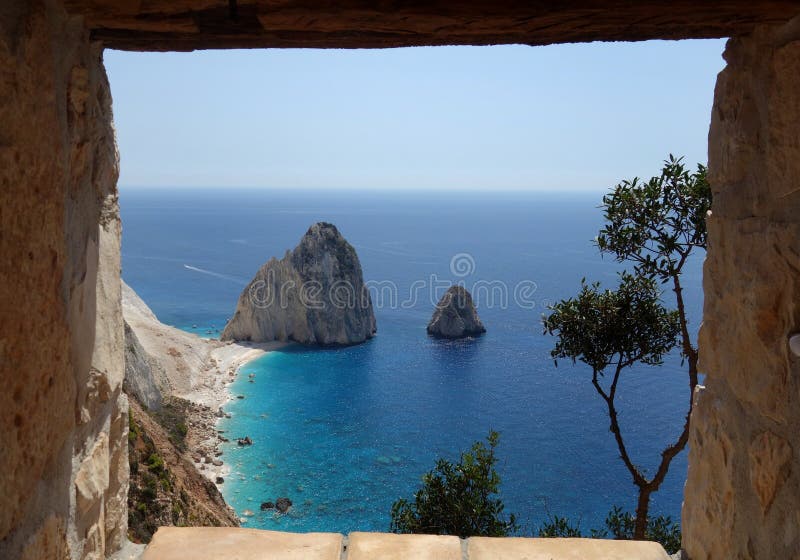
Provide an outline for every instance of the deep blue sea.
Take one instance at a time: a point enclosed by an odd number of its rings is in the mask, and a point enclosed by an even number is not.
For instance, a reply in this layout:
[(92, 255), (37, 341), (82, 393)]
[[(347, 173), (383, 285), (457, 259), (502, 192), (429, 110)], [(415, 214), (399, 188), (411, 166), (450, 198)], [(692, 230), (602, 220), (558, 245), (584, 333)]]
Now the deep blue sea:
[[(231, 391), (247, 396), (226, 406), (233, 416), (221, 426), (231, 438), (249, 435), (256, 444), (245, 449), (226, 443), (223, 458), (234, 469), (222, 488), (225, 498), (239, 512), (254, 511), (246, 526), (295, 531), (388, 530), (391, 502), (411, 495), (438, 457), (454, 458), (491, 429), (500, 431), (499, 468), (506, 511), (516, 513), (528, 532), (533, 532), (550, 512), (580, 520), (583, 529), (599, 527), (614, 503), (634, 510), (636, 492), (611, 435), (605, 405), (592, 387), (588, 367), (550, 359), (554, 338), (543, 335), (540, 319), (547, 303), (576, 294), (582, 277), (614, 285), (619, 265), (599, 255), (592, 241), (603, 219), (598, 206), (602, 194), (461, 194), (412, 191), (392, 193), (236, 190), (122, 189), (123, 276), (164, 322), (209, 337), (231, 316), (242, 288), (265, 261), (294, 247), (312, 222), (332, 221), (358, 251), (366, 281), (381, 282), (381, 294), (374, 295), (379, 334), (366, 344), (343, 349), (312, 349), (295, 346), (269, 354), (245, 366)], [(674, 356), (664, 366), (625, 372), (618, 393), (621, 426), (635, 460), (652, 473), (662, 447), (679, 435), (688, 402), (687, 375)], [(442, 286), (457, 281), (478, 292), (478, 311), (488, 332), (480, 339), (452, 342), (431, 340), (424, 330)], [(686, 465), (686, 451), (674, 461), (668, 478), (653, 499), (651, 511), (679, 519)], [(697, 330), (702, 306), (700, 255), (688, 268), (684, 280), (692, 327)], [(287, 496), (296, 504), (288, 516), (258, 511), (261, 502)]]

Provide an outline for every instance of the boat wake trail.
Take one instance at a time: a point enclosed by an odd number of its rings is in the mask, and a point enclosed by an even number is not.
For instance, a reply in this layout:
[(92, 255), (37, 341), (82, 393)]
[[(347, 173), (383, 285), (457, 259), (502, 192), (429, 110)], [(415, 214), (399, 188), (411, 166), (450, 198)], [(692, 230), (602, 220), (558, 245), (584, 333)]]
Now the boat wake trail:
[(184, 263), (184, 268), (189, 270), (225, 280), (244, 286), (248, 283), (241, 278), (207, 270), (189, 265)]

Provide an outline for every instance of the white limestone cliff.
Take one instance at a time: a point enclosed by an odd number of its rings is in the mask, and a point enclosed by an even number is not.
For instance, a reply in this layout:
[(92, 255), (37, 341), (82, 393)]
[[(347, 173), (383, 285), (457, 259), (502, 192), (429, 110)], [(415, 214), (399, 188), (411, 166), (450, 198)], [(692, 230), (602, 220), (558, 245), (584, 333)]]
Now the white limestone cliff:
[(442, 338), (455, 339), (479, 335), (487, 331), (479, 318), (470, 292), (462, 286), (457, 285), (449, 288), (439, 302), (427, 327), (428, 334)]
[(240, 296), (235, 313), (222, 332), (221, 339), (259, 342), (276, 341), (289, 341), (313, 345), (350, 345), (363, 342), (375, 335), (376, 325), (371, 299), (364, 283), (361, 266), (355, 250), (332, 224), (321, 222), (311, 226), (296, 248), (279, 260), (273, 258), (262, 267)]

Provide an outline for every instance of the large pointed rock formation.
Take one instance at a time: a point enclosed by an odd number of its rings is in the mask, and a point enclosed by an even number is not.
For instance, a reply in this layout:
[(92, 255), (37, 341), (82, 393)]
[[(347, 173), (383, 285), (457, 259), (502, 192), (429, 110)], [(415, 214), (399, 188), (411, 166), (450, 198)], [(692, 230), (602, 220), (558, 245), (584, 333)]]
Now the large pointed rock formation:
[(313, 345), (349, 345), (361, 343), (375, 335), (376, 325), (370, 294), (364, 284), (360, 262), (354, 248), (345, 240), (334, 225), (321, 222), (311, 226), (296, 248), (279, 260), (274, 258), (262, 266), (240, 296), (235, 313), (223, 330), (221, 338), (225, 340), (240, 340), (258, 342), (275, 341), (292, 341)]
[(439, 302), (427, 327), (428, 334), (442, 338), (455, 339), (479, 335), (487, 331), (478, 316), (471, 294), (462, 286), (456, 285), (449, 288)]

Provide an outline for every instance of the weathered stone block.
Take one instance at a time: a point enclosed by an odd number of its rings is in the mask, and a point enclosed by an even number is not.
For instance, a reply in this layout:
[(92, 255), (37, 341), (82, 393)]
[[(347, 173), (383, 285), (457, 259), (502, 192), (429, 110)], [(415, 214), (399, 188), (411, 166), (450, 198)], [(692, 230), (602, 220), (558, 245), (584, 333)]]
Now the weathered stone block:
[[(122, 378), (121, 315), (119, 289), (119, 222), (116, 204), (117, 155), (111, 118), (111, 100), (102, 61), (102, 46), (92, 44), (82, 19), (67, 15), (60, 1), (26, 0), (4, 4), (0, 12), (0, 252), (0, 381), (5, 389), (0, 394), (0, 494), (0, 558), (77, 558), (106, 556), (105, 525), (124, 527), (124, 517), (111, 521), (104, 502), (110, 480), (120, 478), (110, 460), (123, 465), (121, 454), (128, 452), (108, 440), (108, 428), (120, 406), (118, 387)], [(113, 515), (126, 515), (117, 508)]]
[(250, 529), (219, 527), (191, 527), (185, 528), (163, 527), (158, 529), (141, 560), (215, 560), (234, 557), (238, 560), (262, 560), (266, 557), (272, 560), (339, 560), (342, 547), (343, 535), (328, 533), (288, 533)]
[(649, 560), (669, 560), (669, 557), (659, 543), (641, 541), (621, 541), (601, 539), (563, 538), (502, 538), (474, 537), (467, 540), (467, 557), (471, 560)]
[(709, 178), (713, 193), (712, 215), (708, 221), (709, 244), (704, 271), (704, 318), (699, 337), (700, 371), (706, 373), (705, 389), (698, 392), (692, 419), (688, 475), (682, 516), (684, 549), (692, 560), (719, 558), (800, 558), (798, 449), (800, 444), (800, 360), (789, 353), (788, 337), (800, 329), (800, 188), (800, 26), (797, 21), (783, 26), (757, 28), (753, 33), (729, 40), (724, 56), (729, 64), (717, 80), (709, 140)]
[(348, 560), (370, 560), (374, 559), (391, 560), (404, 560), (412, 558), (419, 560), (460, 560), (462, 556), (460, 539), (455, 536), (415, 535), (402, 535), (387, 533), (377, 533), (355, 532), (349, 535), (348, 544)]

